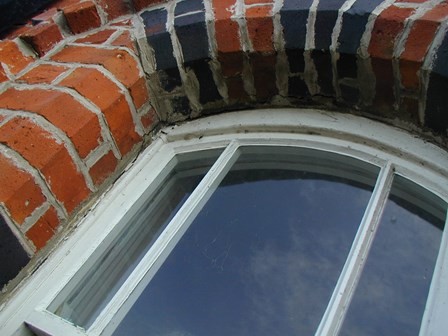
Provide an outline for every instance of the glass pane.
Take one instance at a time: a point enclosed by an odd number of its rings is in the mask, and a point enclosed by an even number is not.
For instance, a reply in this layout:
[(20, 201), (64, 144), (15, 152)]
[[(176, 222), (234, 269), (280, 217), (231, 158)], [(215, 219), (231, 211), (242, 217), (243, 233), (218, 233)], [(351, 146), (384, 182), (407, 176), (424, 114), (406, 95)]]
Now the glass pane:
[(374, 241), (365, 266), (342, 328), (341, 335), (358, 335), (375, 336), (418, 335), (427, 297), (438, 252), (445, 220), (447, 205), (443, 201), (419, 186), (401, 177), (397, 176), (394, 181), (391, 195), (388, 200)]
[(258, 147), (244, 149), (241, 156), (123, 320), (113, 335), (193, 335), (197, 336), (280, 335), (313, 335), (324, 312), (348, 253), (372, 191), (378, 169), (347, 157), (309, 150)]
[(169, 163), (165, 176), (153, 192), (149, 195), (143, 195), (141, 205), (136, 204), (129, 212), (126, 225), (109, 246), (98, 259), (82, 279), (72, 279), (78, 285), (68, 293), (63, 293), (50, 305), (49, 310), (69, 321), (86, 329), (91, 325), (100, 312), (110, 300), (133, 270), (149, 248), (194, 189), (220, 154), (221, 150), (211, 150), (176, 157)]

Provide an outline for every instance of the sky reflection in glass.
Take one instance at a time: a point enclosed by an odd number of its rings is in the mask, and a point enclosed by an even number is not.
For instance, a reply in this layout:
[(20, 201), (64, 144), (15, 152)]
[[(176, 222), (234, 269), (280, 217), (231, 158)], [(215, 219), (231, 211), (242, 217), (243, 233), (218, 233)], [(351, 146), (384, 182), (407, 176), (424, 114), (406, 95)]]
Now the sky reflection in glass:
[[(347, 336), (355, 336), (359, 335), (374, 336), (418, 335), (439, 248), (445, 219), (446, 205), (440, 200), (429, 200), (424, 198), (436, 198), (424, 189), (400, 177), (396, 177), (392, 190), (391, 196), (388, 201), (362, 275), (345, 320), (340, 335)], [(412, 204), (411, 200), (420, 205)]]
[[(239, 161), (244, 165), (234, 167), (218, 188), (118, 327), (113, 335), (201, 336), (292, 335), (313, 335), (322, 317), (347, 256), (370, 196), (375, 177), (369, 186), (345, 178), (288, 169), (273, 154), (265, 165), (262, 160), (251, 165), (257, 169), (245, 168), (244, 164), (252, 161), (250, 155), (242, 156)], [(271, 167), (275, 161), (277, 168)]]
[(90, 270), (68, 294), (63, 292), (49, 307), (51, 311), (71, 322), (86, 329), (92, 325), (98, 315), (123, 284), (139, 262), (175, 214), (198, 184), (220, 154), (221, 150), (209, 150), (193, 154), (177, 156), (167, 167), (167, 176), (160, 181), (155, 191), (149, 196), (141, 197), (143, 204), (135, 208), (131, 217), (127, 219), (126, 224), (120, 233), (98, 259)]

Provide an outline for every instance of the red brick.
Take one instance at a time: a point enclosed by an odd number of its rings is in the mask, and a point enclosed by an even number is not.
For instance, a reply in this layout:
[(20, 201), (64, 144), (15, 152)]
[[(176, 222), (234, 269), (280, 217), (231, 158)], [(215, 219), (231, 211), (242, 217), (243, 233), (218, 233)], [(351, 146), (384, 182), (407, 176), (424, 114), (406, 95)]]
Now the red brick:
[(104, 12), (106, 12), (108, 17), (108, 20), (112, 20), (118, 17), (129, 14), (131, 13), (130, 9), (124, 0), (97, 0), (98, 4), (103, 8)]
[(162, 3), (168, 1), (166, 0), (132, 0), (132, 3), (136, 11), (139, 11), (147, 7), (157, 4)]
[(448, 4), (444, 2), (430, 10), (421, 18), (414, 22), (406, 42), (404, 51), (401, 56), (402, 59), (413, 61), (422, 61), (424, 58), (428, 50), (440, 25), (441, 21), (445, 20), (448, 16)]
[(129, 89), (130, 93), (132, 97), (136, 108), (140, 108), (143, 104), (147, 102), (149, 98), (146, 83), (146, 81), (144, 77), (140, 77)]
[(71, 96), (65, 93), (40, 89), (24, 90), (18, 90), (11, 88), (4, 92), (0, 97), (0, 107), (13, 110), (24, 110), (41, 114), (54, 125), (64, 131), (72, 141), (81, 158), (85, 158), (90, 152), (98, 146), (102, 139), (100, 126), (97, 116), (92, 112), (88, 110)]
[(372, 59), (372, 66), (374, 73), (376, 77), (376, 95), (374, 101), (374, 106), (377, 111), (385, 114), (393, 112), (393, 107), (396, 102), (394, 92), (394, 77), (392, 63), (388, 60), (380, 58)]
[(43, 12), (33, 17), (32, 20), (34, 22), (53, 22), (53, 16), (57, 14), (58, 12), (56, 8), (49, 8)]
[(7, 81), (8, 81), (8, 78), (2, 66), (1, 65), (0, 63), (0, 83)]
[[(74, 62), (92, 64), (99, 64), (103, 66), (108, 70), (123, 84), (129, 89), (138, 83), (141, 77), (137, 62), (127, 51), (121, 50), (99, 49), (88, 46), (68, 46), (51, 58), (54, 60), (61, 62)], [(137, 106), (138, 104), (139, 97), (133, 95), (133, 92), (130, 92), (133, 98)]]
[(242, 52), (230, 52), (228, 53), (218, 53), (218, 59), (221, 64), (221, 68), (222, 74), (226, 77), (231, 77), (239, 75), (243, 72), (244, 62), (244, 56)]
[(157, 119), (157, 116), (155, 110), (152, 108), (150, 108), (145, 114), (141, 116), (141, 121), (145, 130), (151, 130), (155, 124)]
[(52, 206), (26, 233), (27, 238), (31, 240), (38, 251), (39, 250), (44, 247), (49, 240), (53, 237), (56, 229), (59, 224), (59, 220), (56, 211)]
[(247, 27), (254, 51), (263, 52), (273, 52), (274, 50), (273, 42), (272, 42), (274, 30), (272, 18), (271, 16), (272, 6), (260, 6), (260, 7), (247, 8), (246, 15)]
[(404, 51), (401, 55), (401, 59), (418, 62), (423, 60), (430, 45), (438, 28), (439, 24), (437, 22), (424, 20), (417, 20), (414, 24), (411, 30), (405, 45)]
[(22, 76), (18, 78), (19, 81), (23, 81), (30, 84), (35, 84), (44, 83), (48, 84), (52, 82), (56, 78), (67, 70), (68, 68), (62, 66), (58, 66), (46, 64), (42, 64), (32, 69)]
[(420, 87), (419, 72), (423, 62), (417, 62), (409, 60), (400, 60), (399, 66), (400, 68), (401, 83), (403, 87), (409, 90), (416, 90)]
[(68, 26), (74, 34), (78, 34), (101, 26), (101, 20), (97, 11), (96, 7), (94, 3), (90, 1), (85, 1), (87, 2), (76, 3), (69, 6), (63, 8), (63, 12), (67, 21)]
[(130, 19), (126, 19), (124, 20), (111, 23), (112, 26), (127, 27), (132, 27), (133, 25), (132, 20)]
[(228, 78), (226, 81), (228, 92), (229, 99), (232, 101), (244, 102), (249, 100), (249, 95), (246, 93), (243, 80), (240, 76), (236, 77)]
[(105, 155), (92, 166), (89, 172), (96, 186), (99, 186), (108, 177), (114, 172), (117, 165), (117, 160), (114, 155), (112, 151), (110, 151)]
[(440, 4), (434, 7), (427, 12), (422, 16), (421, 20), (428, 20), (440, 22), (445, 21), (448, 15), (448, 3), (445, 1)]
[(19, 48), (15, 42), (10, 40), (0, 41), (0, 62), (6, 64), (11, 72), (14, 74), (16, 74), (22, 70), (28, 65), (35, 60), (31, 57), (23, 55)]
[(402, 84), (406, 89), (417, 90), (420, 86), (418, 72), (422, 65), (425, 56), (431, 44), (440, 25), (440, 22), (447, 18), (448, 14), (448, 3), (443, 3), (428, 11), (422, 18), (414, 22), (406, 42), (404, 50), (400, 58), (400, 69)]
[(230, 20), (233, 13), (231, 8), (236, 4), (236, 0), (214, 0), (213, 5), (215, 17), (215, 31), (218, 50), (222, 52), (232, 52), (241, 50), (240, 41), (239, 30), (239, 26), (237, 22)]
[(226, 52), (235, 52), (241, 50), (239, 27), (238, 23), (229, 19), (223, 20), (217, 20), (215, 23), (215, 33), (217, 44), (218, 51), (225, 53)]
[(39, 56), (43, 56), (55, 46), (59, 42), (64, 39), (60, 31), (58, 26), (54, 23), (43, 23), (34, 27), (21, 36), (22, 39), (32, 46)]
[(60, 84), (62, 85), (73, 88), (89, 99), (99, 107), (104, 114), (112, 134), (123, 156), (131, 150), (133, 145), (141, 140), (139, 135), (135, 132), (135, 128), (130, 109), (123, 94), (115, 84), (98, 71), (94, 69), (88, 69), (78, 68)]
[(28, 31), (28, 30), (33, 28), (34, 27), (32, 23), (30, 22), (31, 23), (27, 23), (20, 26), (17, 26), (8, 31), (2, 38), (2, 39), (7, 40), (12, 40), (20, 36)]
[(32, 176), (28, 173), (20, 169), (16, 166), (8, 159), (0, 155), (0, 186), (0, 202), (4, 203), (15, 222), (20, 225), (28, 217), (29, 217), (36, 208), (42, 205), (45, 199), (39, 186), (35, 182)]
[(404, 26), (404, 21), (416, 10), (411, 8), (401, 8), (393, 6), (390, 6), (383, 11), (376, 20), (374, 26), (371, 37), (371, 41), (368, 50), (371, 56), (386, 59), (391, 59), (393, 55), (396, 39), (403, 30)]
[(75, 4), (79, 3), (80, 0), (57, 0), (51, 5), (53, 9), (54, 8), (60, 9), (60, 10), (72, 5)]
[(245, 0), (245, 4), (248, 5), (258, 4), (273, 3), (273, 0)]
[(78, 170), (64, 145), (57, 142), (50, 133), (28, 120), (21, 118), (16, 118), (3, 125), (0, 129), (0, 142), (5, 144), (22, 155), (30, 164), (41, 172), (47, 181), (50, 188), (58, 200), (64, 204), (69, 214), (73, 212), (77, 206), (89, 196), (90, 192), (86, 185), (84, 178)]
[(76, 40), (75, 42), (80, 43), (101, 44), (107, 41), (107, 40), (112, 34), (116, 32), (116, 30), (110, 29), (106, 29), (99, 32), (94, 33), (82, 38)]
[(116, 38), (111, 44), (115, 46), (127, 47), (135, 53), (137, 53), (137, 50), (133, 41), (131, 35), (128, 31), (124, 31), (121, 35)]
[(139, 75), (138, 67), (136, 61), (125, 51), (117, 49), (116, 50), (104, 49), (99, 49), (92, 46), (68, 46), (52, 57), (52, 60), (68, 63), (76, 62), (75, 63), (97, 64), (102, 65), (116, 76), (118, 80), (127, 86), (133, 84), (138, 79)]
[(255, 84), (256, 94), (258, 101), (266, 101), (275, 96), (278, 92), (276, 85), (276, 75), (275, 71), (276, 57), (275, 55), (257, 54), (255, 53), (250, 55), (250, 61)]
[(419, 117), (419, 103), (418, 99), (414, 99), (407, 97), (403, 97), (400, 104), (400, 119), (405, 120), (411, 121), (415, 124), (420, 124)]

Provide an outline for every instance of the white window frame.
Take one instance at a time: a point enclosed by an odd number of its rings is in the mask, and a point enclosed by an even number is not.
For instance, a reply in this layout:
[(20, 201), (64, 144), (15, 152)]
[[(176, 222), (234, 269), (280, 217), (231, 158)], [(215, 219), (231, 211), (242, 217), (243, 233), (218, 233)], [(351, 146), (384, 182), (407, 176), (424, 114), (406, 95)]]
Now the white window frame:
[[(379, 166), (381, 170), (371, 199), (340, 277), (316, 335), (336, 335), (341, 325), (349, 301), (353, 293), (371, 243), (390, 189), (393, 175), (399, 174), (424, 187), (448, 203), (448, 156), (446, 151), (396, 128), (356, 116), (317, 110), (278, 109), (237, 112), (209, 117), (165, 129), (128, 169), (124, 175), (101, 197), (66, 240), (58, 246), (39, 269), (22, 284), (0, 311), (0, 329), (4, 335), (31, 335), (30, 329), (39, 335), (82, 335), (86, 336), (109, 335), (132, 305), (201, 209), (236, 159), (239, 146), (290, 146), (311, 148), (346, 155)], [(86, 331), (47, 311), (47, 307), (62, 290), (67, 291), (81, 274), (81, 265), (85, 269), (94, 262), (92, 255), (101, 253), (101, 248), (110, 243), (129, 217), (129, 209), (142, 203), (163, 177), (163, 173), (172, 158), (177, 154), (209, 149), (225, 148), (224, 152), (172, 220), (169, 225), (90, 328)], [(420, 335), (442, 335), (448, 328), (448, 238), (446, 229), (443, 236), (421, 328)]]

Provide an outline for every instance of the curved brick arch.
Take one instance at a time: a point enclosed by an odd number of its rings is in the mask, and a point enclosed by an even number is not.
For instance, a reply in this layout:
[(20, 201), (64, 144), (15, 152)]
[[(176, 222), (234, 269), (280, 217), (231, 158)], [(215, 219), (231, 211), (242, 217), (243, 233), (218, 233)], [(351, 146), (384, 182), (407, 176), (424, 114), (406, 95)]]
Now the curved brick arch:
[(397, 118), (446, 136), (448, 117), (444, 111), (446, 103), (440, 93), (447, 84), (445, 79), (446, 71), (445, 61), (447, 44), (445, 19), (448, 15), (448, 4), (444, 1), (379, 1), (366, 0), (348, 1), (310, 0), (254, 1), (216, 0), (208, 3), (186, 1), (143, 11), (140, 15), (144, 23), (148, 42), (153, 52), (155, 72), (152, 72), (163, 96), (170, 95), (174, 112), (184, 113), (188, 105), (182, 98), (187, 97), (194, 114), (201, 110), (212, 111), (264, 104), (300, 106), (306, 104), (333, 104), (333, 108), (344, 107), (360, 109), (381, 117)]
[[(185, 0), (181, 1), (139, 0), (59, 0), (28, 23), (4, 36), (0, 44), (0, 156), (4, 169), (3, 181), (11, 182), (0, 193), (0, 212), (21, 242), (32, 253), (44, 247), (48, 240), (76, 215), (87, 200), (100, 194), (135, 156), (149, 138), (151, 131), (163, 124), (220, 112), (259, 107), (304, 107), (311, 106), (364, 115), (405, 127), (446, 147), (448, 136), (448, 67), (447, 0)], [(39, 156), (39, 151), (48, 156), (45, 168), (58, 176), (55, 180), (32, 160), (26, 159), (30, 149), (25, 139), (20, 139), (25, 145), (16, 147), (6, 134), (20, 134), (18, 119), (23, 124), (26, 116), (29, 139), (45, 139), (32, 155)], [(78, 181), (76, 186), (69, 186), (64, 178), (70, 172)], [(63, 188), (70, 188), (69, 197), (60, 195)], [(67, 213), (57, 212), (58, 207), (70, 209)], [(31, 185), (33, 191), (28, 197), (24, 193)], [(60, 149), (52, 154), (50, 143)], [(59, 153), (66, 153), (63, 160), (58, 160)]]

